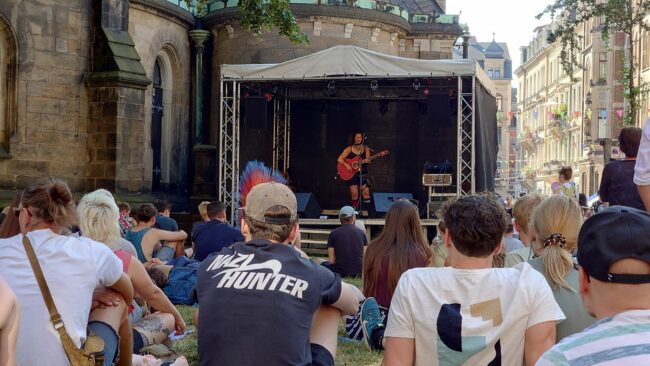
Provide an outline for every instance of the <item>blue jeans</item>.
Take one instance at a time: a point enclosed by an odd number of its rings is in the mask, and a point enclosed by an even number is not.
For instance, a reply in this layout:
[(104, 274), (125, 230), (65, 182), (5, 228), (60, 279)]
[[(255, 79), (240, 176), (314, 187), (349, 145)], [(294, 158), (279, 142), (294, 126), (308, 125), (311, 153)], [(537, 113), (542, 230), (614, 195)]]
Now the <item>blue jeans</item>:
[(101, 321), (89, 321), (88, 327), (94, 334), (100, 337), (104, 340), (104, 366), (111, 366), (115, 360), (117, 360), (119, 345), (119, 337), (113, 328), (109, 325)]

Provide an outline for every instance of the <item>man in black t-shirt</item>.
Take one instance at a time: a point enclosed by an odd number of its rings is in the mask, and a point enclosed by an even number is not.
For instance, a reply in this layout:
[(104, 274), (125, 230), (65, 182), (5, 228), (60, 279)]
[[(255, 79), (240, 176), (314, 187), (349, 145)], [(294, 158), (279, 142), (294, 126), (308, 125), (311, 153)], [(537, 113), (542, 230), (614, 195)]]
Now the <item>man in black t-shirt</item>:
[(337, 275), (303, 257), (290, 243), (298, 234), (296, 197), (286, 186), (278, 183), (264, 183), (254, 187), (247, 196), (241, 226), (246, 242), (237, 243), (207, 257), (199, 267), (196, 293), (200, 306), (198, 347), (200, 365), (333, 365), (336, 351), (338, 323), (341, 315), (357, 313), (358, 301), (350, 285), (341, 282)]
[(357, 212), (350, 206), (343, 206), (339, 212), (339, 218), (342, 225), (331, 232), (328, 238), (328, 262), (323, 263), (326, 267), (344, 277), (360, 277), (362, 272), (363, 260), (367, 246), (367, 238), (364, 232), (355, 225)]
[(229, 246), (237, 242), (243, 242), (244, 238), (240, 231), (226, 223), (226, 206), (220, 202), (215, 201), (209, 203), (207, 207), (207, 214), (211, 221), (201, 223), (192, 230), (192, 239), (194, 251), (194, 260), (202, 261), (213, 253), (219, 252), (224, 248)]

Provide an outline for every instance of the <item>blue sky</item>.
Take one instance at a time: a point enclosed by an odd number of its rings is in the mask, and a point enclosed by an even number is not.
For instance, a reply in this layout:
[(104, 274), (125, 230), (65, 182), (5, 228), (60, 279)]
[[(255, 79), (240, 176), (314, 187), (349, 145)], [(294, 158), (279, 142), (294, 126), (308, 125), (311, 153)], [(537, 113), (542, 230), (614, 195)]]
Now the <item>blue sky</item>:
[(513, 71), (520, 65), (519, 47), (528, 44), (533, 36), (533, 31), (537, 26), (549, 23), (551, 18), (547, 17), (539, 21), (534, 17), (543, 10), (553, 0), (495, 0), (491, 1), (483, 0), (447, 0), (447, 14), (462, 14), (460, 19), (462, 23), (468, 24), (471, 34), (477, 37), (477, 41), (492, 41), (492, 34), (495, 33), (497, 42), (506, 42), (513, 62)]

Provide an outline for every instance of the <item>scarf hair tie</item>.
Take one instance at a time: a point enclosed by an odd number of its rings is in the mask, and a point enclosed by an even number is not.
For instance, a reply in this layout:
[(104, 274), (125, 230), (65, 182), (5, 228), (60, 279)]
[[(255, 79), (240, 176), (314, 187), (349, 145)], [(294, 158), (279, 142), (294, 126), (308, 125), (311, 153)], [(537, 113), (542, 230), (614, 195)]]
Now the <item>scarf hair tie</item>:
[(555, 245), (561, 248), (563, 248), (566, 246), (567, 242), (563, 235), (559, 233), (552, 233), (550, 236), (545, 239), (543, 243), (545, 248), (552, 245)]

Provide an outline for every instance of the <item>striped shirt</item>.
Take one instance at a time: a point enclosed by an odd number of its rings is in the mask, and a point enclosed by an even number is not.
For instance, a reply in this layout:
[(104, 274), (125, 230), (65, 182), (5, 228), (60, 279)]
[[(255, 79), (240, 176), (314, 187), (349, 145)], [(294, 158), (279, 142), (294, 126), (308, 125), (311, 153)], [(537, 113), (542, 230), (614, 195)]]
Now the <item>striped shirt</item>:
[(535, 366), (557, 366), (568, 365), (572, 366), (611, 365), (650, 365), (650, 310), (632, 310), (599, 320), (594, 324), (583, 331), (566, 338), (546, 352), (537, 362)]

